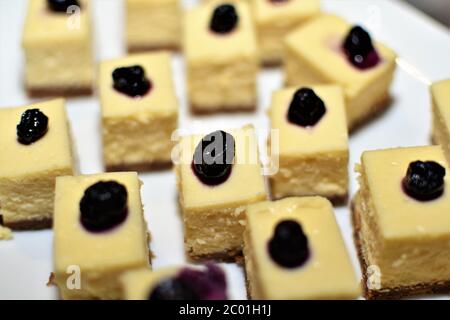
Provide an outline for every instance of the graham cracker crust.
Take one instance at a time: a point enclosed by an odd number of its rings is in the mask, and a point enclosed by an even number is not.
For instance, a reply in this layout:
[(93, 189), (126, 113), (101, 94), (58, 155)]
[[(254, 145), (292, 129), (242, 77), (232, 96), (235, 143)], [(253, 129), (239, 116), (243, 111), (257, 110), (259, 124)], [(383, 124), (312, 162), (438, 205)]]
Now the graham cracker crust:
[(53, 220), (52, 218), (44, 217), (45, 218), (41, 218), (26, 220), (11, 222), (10, 223), (4, 222), (3, 225), (13, 230), (23, 230), (21, 231), (30, 230), (39, 230), (52, 228)]
[(261, 63), (261, 66), (264, 68), (277, 68), (282, 66), (283, 65), (283, 61), (282, 59), (278, 59), (266, 60), (263, 59)]
[(136, 53), (150, 51), (166, 50), (170, 51), (177, 52), (181, 51), (181, 45), (177, 45), (173, 44), (174, 45), (128, 45), (127, 48), (129, 53)]
[(144, 172), (151, 171), (160, 171), (170, 169), (173, 165), (171, 161), (159, 161), (155, 162), (149, 163), (148, 162), (132, 164), (107, 165), (105, 166), (107, 172), (130, 171)]
[(66, 88), (54, 86), (56, 87), (40, 88), (32, 87), (28, 87), (27, 90), (28, 96), (38, 98), (56, 96), (72, 97), (81, 96), (88, 96), (93, 94), (93, 87), (68, 87)]
[(349, 133), (354, 133), (363, 126), (368, 123), (382, 115), (388, 109), (391, 104), (393, 100), (390, 94), (388, 93), (380, 99), (370, 110), (369, 113), (357, 120), (349, 126)]
[(256, 111), (256, 104), (251, 106), (238, 106), (231, 108), (225, 106), (217, 107), (213, 109), (203, 108), (199, 106), (192, 104), (191, 103), (190, 110), (191, 114), (198, 116), (204, 116), (216, 114), (229, 114), (238, 113), (242, 112), (249, 113)]
[(187, 255), (190, 260), (194, 262), (198, 262), (207, 261), (213, 260), (219, 262), (230, 262), (230, 263), (234, 262), (241, 265), (244, 258), (243, 257), (242, 249), (238, 249), (236, 250), (224, 250), (226, 251), (210, 254), (206, 254), (198, 255), (194, 254), (191, 252), (187, 252)]
[(364, 271), (368, 269), (368, 264), (362, 252), (361, 227), (361, 221), (360, 217), (361, 213), (358, 209), (358, 207), (355, 202), (355, 197), (351, 202), (351, 216), (353, 227), (353, 237), (358, 255), (362, 273), (362, 280), (363, 296), (369, 300), (378, 300), (399, 299), (404, 297), (416, 295), (439, 294), (450, 294), (450, 281), (437, 282), (433, 283), (422, 283), (411, 286), (402, 286), (391, 288), (371, 289), (367, 286), (368, 280), (368, 274)]
[[(318, 194), (315, 194), (315, 196), (321, 196), (329, 200), (333, 205), (334, 206), (343, 206), (347, 205), (349, 196), (347, 192), (346, 194), (342, 195), (338, 195), (338, 194), (326, 196)], [(273, 180), (269, 178), (270, 194), (270, 198), (273, 200), (279, 200), (290, 197), (295, 197), (302, 196), (300, 197), (310, 196), (314, 196), (312, 195), (304, 195), (292, 194), (288, 194), (278, 197), (277, 197), (271, 192), (272, 188)]]

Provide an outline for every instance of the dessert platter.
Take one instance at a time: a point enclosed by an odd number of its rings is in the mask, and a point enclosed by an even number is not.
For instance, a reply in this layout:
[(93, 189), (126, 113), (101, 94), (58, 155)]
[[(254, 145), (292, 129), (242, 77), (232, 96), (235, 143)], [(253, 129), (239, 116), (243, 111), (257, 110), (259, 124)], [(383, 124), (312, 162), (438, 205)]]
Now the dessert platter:
[(74, 299), (197, 300), (251, 299), (266, 300), (335, 299), (450, 299), (450, 31), (402, 2), (393, 0), (102, 0), (26, 0), (0, 3), (0, 268), (0, 299)]

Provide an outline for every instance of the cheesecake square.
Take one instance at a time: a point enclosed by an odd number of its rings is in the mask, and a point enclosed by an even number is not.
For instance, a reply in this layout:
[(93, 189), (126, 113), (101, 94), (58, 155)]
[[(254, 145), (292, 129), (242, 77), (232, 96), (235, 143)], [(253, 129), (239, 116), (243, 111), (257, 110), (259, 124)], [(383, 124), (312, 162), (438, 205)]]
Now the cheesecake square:
[(329, 201), (321, 197), (294, 197), (272, 202), (268, 201), (249, 205), (246, 210), (246, 225), (244, 235), (244, 247), (245, 267), (249, 298), (257, 300), (293, 300), (356, 299), (360, 294), (360, 286), (334, 216), (332, 205)]
[(119, 279), (123, 272), (143, 268), (149, 268), (150, 255), (149, 248), (149, 235), (144, 217), (140, 193), (141, 183), (136, 172), (123, 172), (76, 176), (68, 176), (58, 177), (56, 183), (54, 233), (54, 280), (63, 299), (120, 299), (123, 295)]
[(121, 278), (121, 282), (125, 300), (227, 300), (227, 283), (225, 274), (221, 268), (211, 263), (204, 266), (198, 267), (184, 266), (186, 267), (167, 267), (153, 271), (149, 269), (141, 269), (127, 272)]
[(434, 83), (430, 89), (431, 93), (432, 107), (432, 117), (433, 121), (432, 138), (434, 143), (441, 145), (448, 161), (450, 161), (450, 79)]
[(29, 0), (28, 5), (28, 10), (23, 33), (22, 44), (25, 55), (25, 86), (29, 95), (34, 97), (45, 96), (67, 96), (91, 94), (93, 83), (93, 57), (91, 21), (91, 4), (88, 0), (65, 1)]
[(359, 177), (360, 188), (354, 198), (352, 211), (355, 243), (359, 254), (364, 283), (364, 294), (367, 299), (394, 299), (417, 294), (446, 293), (450, 292), (450, 220), (447, 213), (450, 212), (450, 183), (447, 176), (448, 168), (441, 146), (426, 146), (370, 151), (364, 152), (361, 158), (361, 164), (356, 167)]
[(249, 5), (241, 1), (233, 2), (233, 4), (219, 3), (214, 1), (199, 6), (187, 11), (184, 18), (184, 37), (183, 43), (186, 60), (187, 84), (187, 92), (191, 109), (195, 113), (208, 113), (222, 111), (251, 111), (255, 109), (256, 103), (256, 80), (258, 69), (258, 54), (256, 42), (256, 37), (250, 11)]
[(171, 60), (170, 54), (166, 52), (154, 52), (156, 53), (135, 54), (123, 58), (105, 61), (100, 64), (100, 71), (99, 86), (102, 122), (103, 151), (104, 163), (107, 171), (116, 171), (131, 170), (142, 171), (166, 168), (171, 166), (171, 153), (174, 143), (171, 138), (173, 132), (177, 129), (178, 121), (178, 102), (175, 92), (172, 75)]
[(76, 171), (75, 157), (73, 152), (68, 121), (63, 98), (19, 107), (0, 109), (0, 143), (2, 150), (0, 154), (0, 215), (5, 226), (14, 229), (38, 229), (51, 227), (53, 218), (55, 177), (63, 175), (73, 175)]
[(258, 44), (263, 65), (270, 66), (276, 66), (281, 64), (283, 59), (283, 40), (286, 35), (320, 13), (320, 0), (252, 0), (251, 4), (253, 16), (257, 34)]
[[(194, 135), (183, 137), (180, 141), (176, 151), (180, 154), (176, 164), (177, 180), (179, 199), (184, 225), (185, 248), (188, 256), (194, 259), (215, 258), (226, 260), (233, 259), (241, 254), (242, 244), (242, 237), (245, 221), (245, 205), (267, 199), (267, 193), (258, 152), (257, 139), (253, 127), (247, 126), (240, 129), (226, 131), (216, 131), (205, 136), (201, 135)], [(216, 154), (216, 158), (209, 158), (208, 153)], [(226, 136), (226, 142), (220, 143)]]
[[(378, 114), (388, 106), (389, 96), (389, 90), (396, 66), (396, 54), (390, 49), (380, 43), (372, 42), (370, 35), (362, 28), (358, 26), (352, 27), (349, 23), (337, 16), (326, 14), (312, 20), (289, 34), (284, 40), (285, 48), (285, 82), (290, 86), (321, 84), (339, 84), (344, 90), (347, 114), (347, 123), (350, 130), (354, 128)], [(361, 45), (356, 45), (353, 41)]]
[(179, 49), (181, 40), (181, 29), (182, 11), (179, 0), (126, 0), (126, 34), (128, 51), (132, 52), (162, 49), (168, 49), (175, 50)]
[(279, 134), (269, 136), (269, 147), (272, 158), (276, 157), (278, 164), (278, 169), (270, 178), (271, 194), (274, 199), (278, 199), (289, 196), (306, 196), (317, 195), (325, 197), (337, 202), (345, 201), (348, 193), (348, 171), (349, 151), (344, 96), (341, 88), (336, 85), (318, 85), (310, 88), (306, 87), (281, 89), (273, 93), (269, 114), (271, 125), (271, 130)]

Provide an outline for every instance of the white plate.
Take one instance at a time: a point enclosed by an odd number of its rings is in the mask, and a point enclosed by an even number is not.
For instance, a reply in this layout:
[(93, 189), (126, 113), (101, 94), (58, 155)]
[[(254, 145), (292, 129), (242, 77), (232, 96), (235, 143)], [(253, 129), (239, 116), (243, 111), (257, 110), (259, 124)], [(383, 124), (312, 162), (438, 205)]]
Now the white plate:
[[(412, 8), (394, 0), (323, 0), (323, 9), (341, 15), (351, 21), (361, 23), (367, 27), (376, 38), (384, 42), (399, 54), (398, 69), (392, 91), (394, 101), (391, 110), (350, 137), (351, 157), (350, 163), (351, 179), (350, 195), (354, 195), (357, 187), (353, 167), (364, 150), (380, 148), (429, 144), (430, 128), (430, 103), (428, 93), (429, 82), (450, 77), (450, 35), (448, 30)], [(34, 232), (15, 232), (13, 241), (0, 241), (0, 299), (56, 299), (57, 295), (56, 289), (45, 285), (52, 268), (52, 231), (38, 231)], [(174, 173), (170, 172), (140, 174), (144, 184), (142, 192), (146, 216), (152, 236), (151, 249), (157, 255), (153, 262), (154, 268), (185, 263), (183, 244), (182, 224), (177, 211)], [(0, 106), (15, 106), (30, 102), (22, 87), (23, 56), (20, 45), (22, 28), (26, 6), (26, 0), (0, 0)], [(259, 100), (257, 112), (253, 114), (217, 116), (197, 118), (188, 114), (186, 102), (183, 59), (177, 55), (173, 60), (177, 93), (181, 103), (181, 128), (183, 132), (215, 130), (219, 127), (236, 127), (251, 122), (257, 127), (261, 145), (265, 144), (268, 121), (264, 111), (269, 104), (272, 91), (280, 87), (282, 75), (279, 70), (263, 70), (258, 80)], [(67, 100), (67, 105), (73, 130), (82, 174), (102, 172), (99, 130), (99, 102), (97, 97)], [(121, 0), (94, 0), (96, 51), (99, 60), (118, 57), (124, 54), (122, 22), (123, 13)], [(355, 267), (360, 272), (354, 248), (348, 207), (336, 208), (336, 216)], [(230, 296), (235, 299), (246, 299), (242, 269), (234, 264), (225, 264), (230, 286)], [(194, 1), (185, 0), (187, 6), (193, 5)]]

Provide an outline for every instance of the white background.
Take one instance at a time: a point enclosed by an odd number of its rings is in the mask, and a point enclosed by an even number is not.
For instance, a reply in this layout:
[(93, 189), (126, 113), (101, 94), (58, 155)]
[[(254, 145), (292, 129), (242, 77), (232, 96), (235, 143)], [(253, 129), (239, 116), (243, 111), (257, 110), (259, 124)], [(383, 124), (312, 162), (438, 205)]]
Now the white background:
[[(357, 188), (353, 167), (364, 150), (391, 147), (429, 144), (430, 130), (430, 105), (428, 89), (429, 82), (450, 77), (450, 36), (449, 31), (429, 18), (397, 1), (383, 0), (323, 0), (323, 10), (341, 15), (351, 21), (365, 25), (375, 37), (394, 49), (399, 55), (398, 69), (392, 90), (394, 102), (390, 110), (374, 121), (351, 136), (350, 141), (351, 151), (350, 169), (351, 182), (350, 195), (354, 194)], [(16, 232), (12, 241), (0, 241), (0, 299), (57, 299), (56, 289), (45, 286), (52, 267), (52, 231)], [(152, 236), (151, 249), (157, 255), (153, 262), (154, 268), (185, 263), (182, 226), (176, 203), (177, 199), (174, 175), (171, 171), (158, 173), (140, 174), (144, 184), (142, 192), (146, 216)], [(0, 0), (0, 107), (7, 107), (29, 103), (22, 84), (24, 66), (21, 45), (21, 36), (26, 8), (26, 0)], [(228, 115), (205, 117), (193, 117), (188, 114), (185, 93), (183, 58), (177, 55), (173, 60), (176, 87), (181, 107), (180, 126), (184, 133), (214, 130), (219, 128), (236, 127), (251, 122), (257, 127), (261, 146), (265, 144), (268, 121), (265, 112), (269, 104), (272, 91), (281, 86), (282, 74), (276, 69), (261, 71), (258, 81), (259, 100), (257, 113), (251, 114)], [(98, 100), (96, 96), (87, 98), (69, 99), (67, 104), (82, 174), (102, 172)], [(123, 42), (123, 13), (122, 0), (93, 0), (94, 8), (96, 54), (98, 60), (120, 57), (125, 53)], [(336, 211), (336, 216), (356, 270), (359, 268), (352, 240), (348, 207), (338, 207)], [(230, 286), (230, 297), (237, 299), (246, 298), (242, 269), (233, 264), (225, 264)], [(185, 0), (185, 5), (190, 6), (194, 1)]]

